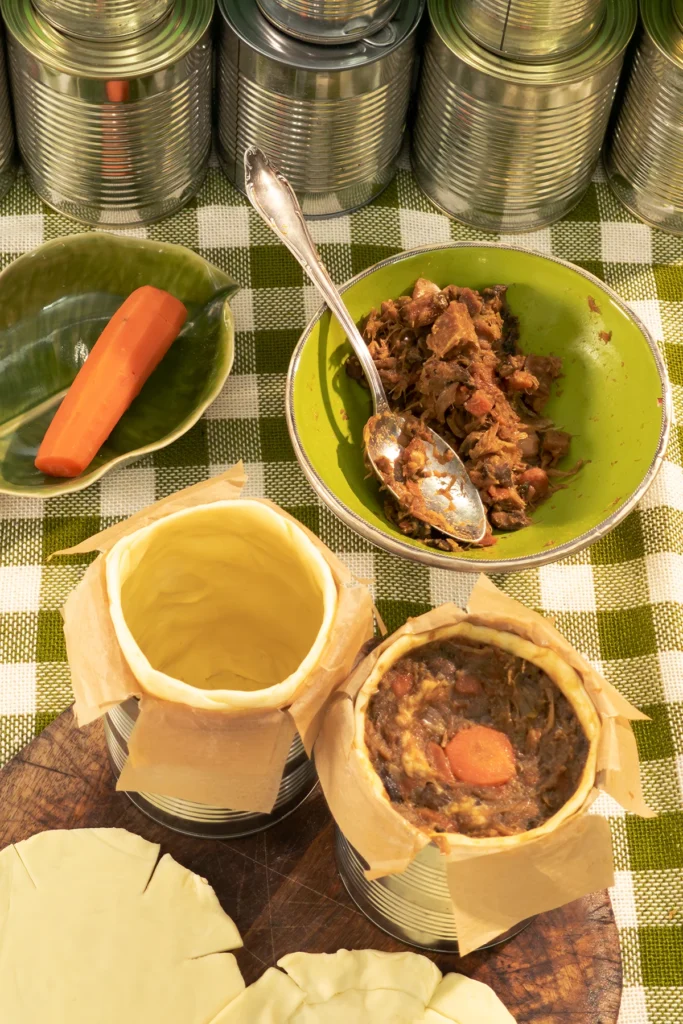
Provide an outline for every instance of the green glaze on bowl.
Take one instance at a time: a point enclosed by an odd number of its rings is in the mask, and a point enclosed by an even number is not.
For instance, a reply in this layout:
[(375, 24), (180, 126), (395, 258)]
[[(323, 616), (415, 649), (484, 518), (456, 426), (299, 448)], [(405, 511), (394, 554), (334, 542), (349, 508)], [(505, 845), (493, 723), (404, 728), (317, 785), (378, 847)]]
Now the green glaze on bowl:
[[(362, 451), (362, 428), (371, 413), (370, 394), (345, 374), (344, 363), (350, 350), (342, 329), (326, 310), (321, 310), (307, 327), (291, 360), (287, 388), (287, 422), (297, 457), (314, 490), (345, 523), (378, 546), (396, 554), (437, 567), (473, 571), (516, 571), (553, 561), (577, 551), (601, 537), (623, 519), (652, 482), (662, 460), (669, 431), (671, 400), (664, 364), (648, 332), (617, 295), (596, 278), (572, 264), (521, 249), (492, 244), (453, 244), (399, 254), (358, 275), (343, 289), (345, 302), (357, 322), (384, 300), (411, 292), (417, 277), (429, 278), (443, 287), (450, 283), (475, 288), (507, 283), (509, 306), (520, 319), (522, 351), (562, 357), (564, 374), (546, 409), (558, 427), (574, 435), (570, 452), (562, 468), (568, 468), (581, 458), (588, 464), (534, 513), (532, 525), (517, 532), (498, 534), (495, 546), (447, 554), (403, 536), (384, 516), (378, 484), (366, 475)], [(590, 310), (589, 295), (601, 312)]]
[[(92, 232), (52, 241), (13, 262), (0, 275), (0, 492), (43, 498), (84, 489), (109, 470), (172, 443), (189, 430), (220, 391), (230, 371), (234, 355), (234, 328), (228, 300), (238, 287), (226, 274), (183, 246)], [(188, 320), (177, 339), (85, 472), (73, 479), (50, 478), (35, 470), (34, 461), (39, 445), (64, 394), (111, 316), (133, 290), (147, 283), (171, 292), (188, 306)]]

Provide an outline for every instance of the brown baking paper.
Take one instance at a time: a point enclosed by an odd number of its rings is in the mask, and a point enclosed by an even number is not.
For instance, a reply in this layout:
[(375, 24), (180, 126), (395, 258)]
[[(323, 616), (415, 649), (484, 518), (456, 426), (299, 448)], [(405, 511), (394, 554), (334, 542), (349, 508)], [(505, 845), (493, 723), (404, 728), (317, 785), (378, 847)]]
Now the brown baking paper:
[(347, 676), (361, 647), (373, 633), (373, 608), (370, 593), (317, 537), (272, 502), (263, 502), (304, 530), (325, 557), (337, 582), (338, 602), (331, 634), (316, 669), (310, 674), (290, 706), (250, 711), (212, 711), (164, 700), (144, 692), (122, 654), (109, 613), (104, 555), (119, 539), (167, 515), (185, 508), (239, 498), (246, 479), (241, 463), (219, 476), (176, 493), (60, 554), (102, 551), (69, 597), (63, 609), (65, 636), (75, 698), (75, 713), (79, 725), (85, 725), (132, 696), (140, 698), (139, 715), (129, 742), (129, 756), (117, 785), (118, 790), (145, 791), (241, 811), (270, 812), (275, 802), (291, 741), (297, 730), (309, 755), (318, 732), (324, 706), (335, 687)]
[(316, 767), (326, 799), (341, 831), (369, 865), (366, 876), (371, 879), (403, 871), (431, 839), (410, 824), (374, 786), (366, 766), (354, 746), (355, 723), (354, 700), (384, 650), (405, 633), (426, 634), (439, 627), (464, 621), (516, 633), (540, 646), (554, 649), (579, 673), (599, 715), (602, 723), (595, 787), (579, 810), (554, 831), (505, 850), (447, 845), (443, 852), (461, 956), (503, 934), (522, 920), (613, 884), (613, 862), (609, 826), (602, 817), (586, 814), (599, 789), (606, 791), (627, 809), (645, 816), (653, 815), (642, 797), (637, 751), (629, 720), (646, 718), (611, 687), (562, 637), (551, 622), (503, 594), (482, 575), (475, 586), (465, 611), (449, 603), (408, 622), (366, 656), (331, 700), (315, 746)]

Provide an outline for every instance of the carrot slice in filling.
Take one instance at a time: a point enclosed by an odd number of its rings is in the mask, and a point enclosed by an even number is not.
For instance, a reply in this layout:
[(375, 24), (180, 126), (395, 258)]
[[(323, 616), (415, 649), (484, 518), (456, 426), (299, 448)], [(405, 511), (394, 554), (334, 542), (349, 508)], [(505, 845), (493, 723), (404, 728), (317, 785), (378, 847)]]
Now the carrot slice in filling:
[(515, 774), (515, 756), (513, 747), (507, 735), (490, 727), (478, 725), (462, 729), (450, 740), (445, 749), (452, 771), (456, 778), (473, 785), (501, 785), (509, 781)]

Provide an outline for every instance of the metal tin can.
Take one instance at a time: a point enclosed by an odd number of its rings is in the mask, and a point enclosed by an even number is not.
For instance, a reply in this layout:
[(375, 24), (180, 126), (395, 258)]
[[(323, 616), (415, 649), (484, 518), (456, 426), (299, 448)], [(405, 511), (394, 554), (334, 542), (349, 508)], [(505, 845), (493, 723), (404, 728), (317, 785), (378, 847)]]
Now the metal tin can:
[(172, 14), (155, 28), (129, 42), (113, 41), (88, 42), (64, 36), (31, 9), (31, 0), (2, 0), (2, 10), (8, 30), (9, 57), (19, 149), (34, 189), (45, 202), (63, 214), (90, 224), (113, 227), (143, 223), (168, 215), (183, 206), (199, 188), (207, 166), (211, 141), (211, 51), (210, 26), (214, 0), (176, 0)]
[[(272, 812), (268, 814), (236, 811), (227, 808), (215, 807), (157, 794), (128, 792), (126, 794), (134, 805), (152, 819), (175, 831), (203, 838), (229, 838), (243, 836), (266, 829), (295, 810), (316, 785), (317, 777), (313, 761), (308, 759), (298, 734), (291, 745), (277, 799)], [(138, 701), (134, 697), (108, 712), (105, 717), (105, 736), (111, 764), (116, 777), (120, 775), (128, 755), (128, 742), (138, 715)]]
[(455, 5), (456, 14), (465, 29), (477, 42), (488, 49), (516, 60), (545, 62), (562, 57), (587, 44), (598, 28), (605, 15), (606, 0), (459, 0)]
[(636, 0), (608, 0), (606, 17), (590, 44), (562, 61), (549, 64), (516, 63), (489, 52), (470, 39), (452, 12), (450, 0), (429, 0), (431, 30), (424, 57), (412, 155), (415, 178), (431, 200), (448, 214), (474, 227), (503, 232), (535, 230), (562, 217), (577, 203), (590, 182), (599, 155), (626, 48), (636, 24)]
[[(426, 846), (415, 858), (403, 873), (372, 880), (366, 878), (364, 872), (368, 865), (337, 828), (336, 833), (336, 855), (340, 876), (349, 894), (361, 911), (379, 928), (401, 942), (436, 952), (458, 953), (458, 944), (443, 858), (433, 844)], [(495, 945), (522, 931), (530, 921), (524, 921), (489, 944)]]
[(257, 0), (263, 12), (279, 29), (292, 36), (321, 45), (346, 44), (374, 34), (384, 27), (395, 16), (401, 0)]
[(218, 0), (221, 17), (217, 77), (218, 151), (223, 169), (231, 182), (244, 191), (243, 153), (251, 145), (259, 146), (291, 183), (307, 216), (327, 216), (345, 213), (374, 199), (393, 178), (404, 132), (413, 68), (415, 31), (422, 11), (424, 0), (403, 0), (395, 18), (376, 36), (343, 46), (318, 46), (285, 36), (256, 8), (246, 10), (241, 0)]
[(634, 56), (622, 104), (606, 147), (605, 166), (611, 188), (622, 203), (633, 213), (648, 224), (678, 235), (683, 235), (683, 0), (649, 0), (641, 5), (642, 29), (638, 47)]
[(84, 39), (127, 38), (144, 33), (169, 14), (173, 5), (173, 0), (33, 0), (35, 9), (56, 28), (69, 35)]
[(0, 197), (4, 196), (11, 187), (15, 177), (16, 169), (14, 132), (8, 87), (5, 54), (4, 34), (0, 25)]

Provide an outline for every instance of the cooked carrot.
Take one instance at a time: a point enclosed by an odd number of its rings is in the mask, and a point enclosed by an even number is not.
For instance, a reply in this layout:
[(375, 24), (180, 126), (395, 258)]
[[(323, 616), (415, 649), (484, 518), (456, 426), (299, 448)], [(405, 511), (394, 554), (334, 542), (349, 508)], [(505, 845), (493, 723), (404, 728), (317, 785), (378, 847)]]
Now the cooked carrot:
[(412, 677), (409, 672), (398, 670), (393, 670), (390, 675), (391, 686), (394, 693), (398, 698), (404, 696), (409, 692), (412, 687)]
[(187, 317), (187, 310), (180, 301), (168, 293), (152, 286), (142, 286), (130, 295), (109, 321), (77, 375), (48, 428), (35, 460), (36, 468), (47, 475), (59, 477), (74, 477), (84, 471), (162, 359), (179, 333)]
[(522, 473), (519, 479), (521, 483), (526, 483), (533, 487), (539, 497), (545, 496), (549, 488), (549, 481), (547, 473), (539, 467), (530, 467)]
[(507, 735), (495, 729), (480, 725), (462, 729), (450, 740), (445, 749), (453, 774), (462, 781), (475, 785), (501, 785), (510, 780), (515, 774), (515, 757), (512, 745)]
[(482, 689), (482, 684), (475, 676), (463, 670), (458, 670), (454, 683), (454, 687), (457, 693), (468, 695), (475, 695), (481, 693)]

